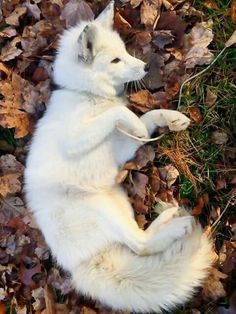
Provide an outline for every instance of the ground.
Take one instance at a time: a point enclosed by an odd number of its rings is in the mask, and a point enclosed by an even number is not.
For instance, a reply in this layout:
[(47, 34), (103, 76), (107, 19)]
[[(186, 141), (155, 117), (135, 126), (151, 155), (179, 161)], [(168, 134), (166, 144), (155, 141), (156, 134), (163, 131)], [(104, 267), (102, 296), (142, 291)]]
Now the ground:
[[(182, 0), (124, 0), (116, 3), (115, 27), (124, 39), (130, 52), (150, 63), (151, 67), (148, 75), (143, 81), (129, 84), (126, 89), (130, 108), (139, 115), (154, 108), (178, 109), (190, 117), (191, 124), (188, 130), (175, 134), (164, 128), (157, 130), (156, 135), (163, 134), (160, 139), (141, 148), (134, 159), (123, 166), (117, 179), (126, 189), (135, 212), (139, 228), (146, 228), (155, 217), (152, 211), (159, 199), (168, 201), (174, 198), (197, 216), (206, 232), (212, 236), (214, 245), (212, 255), (214, 264), (204, 285), (190, 302), (172, 312), (187, 314), (212, 313), (227, 314), (236, 313), (236, 233), (236, 148), (235, 144), (236, 128), (236, 63), (235, 34), (232, 39), (232, 46), (227, 42), (236, 29), (236, 0), (210, 0), (189, 2)], [(69, 275), (57, 266), (24, 201), (23, 184), (23, 173), (27, 152), (36, 122), (42, 116), (53, 88), (52, 75), (52, 65), (59, 35), (64, 29), (83, 19), (94, 18), (105, 6), (105, 1), (61, 0), (12, 0), (0, 2), (0, 197), (0, 264), (0, 314), (9, 313), (81, 313), (85, 314), (106, 313), (115, 313), (95, 302), (84, 298), (73, 290)], [(228, 46), (216, 62), (203, 73), (183, 84), (190, 77), (206, 68), (225, 46)]]

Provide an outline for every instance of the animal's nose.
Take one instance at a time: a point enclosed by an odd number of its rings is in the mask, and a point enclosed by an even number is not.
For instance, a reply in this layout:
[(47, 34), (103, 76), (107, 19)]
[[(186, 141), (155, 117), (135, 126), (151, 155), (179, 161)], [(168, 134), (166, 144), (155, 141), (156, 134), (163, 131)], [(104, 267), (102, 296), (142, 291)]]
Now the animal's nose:
[(144, 67), (144, 71), (147, 72), (149, 71), (150, 67), (150, 63), (146, 63)]

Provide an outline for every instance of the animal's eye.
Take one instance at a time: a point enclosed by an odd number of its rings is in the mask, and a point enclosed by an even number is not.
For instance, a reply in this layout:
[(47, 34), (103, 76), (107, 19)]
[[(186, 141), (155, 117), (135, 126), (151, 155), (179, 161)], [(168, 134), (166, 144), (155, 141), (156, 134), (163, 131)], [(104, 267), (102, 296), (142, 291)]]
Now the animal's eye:
[(122, 60), (120, 58), (116, 58), (112, 60), (111, 63), (118, 63)]

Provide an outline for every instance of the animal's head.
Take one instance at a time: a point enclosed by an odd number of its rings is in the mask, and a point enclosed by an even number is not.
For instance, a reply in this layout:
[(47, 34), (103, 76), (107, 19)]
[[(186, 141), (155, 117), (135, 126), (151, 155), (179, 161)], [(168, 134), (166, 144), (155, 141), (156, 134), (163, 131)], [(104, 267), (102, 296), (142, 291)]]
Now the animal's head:
[(87, 91), (104, 96), (110, 96), (123, 88), (124, 83), (131, 81), (138, 80), (144, 77), (149, 67), (142, 61), (131, 56), (126, 50), (124, 43), (118, 34), (113, 30), (114, 10), (114, 2), (110, 2), (103, 12), (93, 22), (83, 22), (67, 31), (62, 36), (54, 67), (54, 78), (56, 83), (65, 87), (82, 91)]

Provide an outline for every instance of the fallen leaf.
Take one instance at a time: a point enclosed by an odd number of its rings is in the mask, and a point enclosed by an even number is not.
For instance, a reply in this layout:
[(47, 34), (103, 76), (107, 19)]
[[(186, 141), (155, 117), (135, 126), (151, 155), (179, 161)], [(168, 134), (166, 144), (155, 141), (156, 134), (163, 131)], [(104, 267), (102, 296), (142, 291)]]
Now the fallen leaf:
[(221, 281), (221, 279), (226, 279), (228, 276), (225, 274), (212, 267), (209, 271), (209, 275), (206, 281), (203, 286), (203, 289), (202, 294), (204, 299), (207, 300), (212, 300), (216, 301), (218, 299), (222, 297), (225, 297), (226, 293), (226, 292), (223, 285)]
[(223, 178), (218, 178), (216, 181), (215, 186), (215, 188), (218, 192), (218, 190), (225, 189), (227, 186), (226, 179), (222, 177)]
[(212, 92), (208, 87), (205, 101), (205, 105), (208, 107), (212, 107), (216, 102), (217, 98), (217, 94), (216, 94), (213, 92)]
[(140, 147), (137, 152), (136, 151), (135, 157), (133, 161), (136, 166), (136, 169), (139, 170), (146, 166), (148, 163), (149, 162), (153, 162), (153, 161), (155, 157), (155, 153), (153, 147), (150, 145), (145, 145), (141, 147)]
[(140, 229), (141, 228), (143, 230), (145, 229), (145, 225), (146, 225), (148, 221), (146, 219), (144, 214), (139, 214), (135, 216), (135, 218)]
[(202, 212), (203, 208), (208, 204), (209, 200), (208, 194), (206, 193), (205, 193), (201, 195), (197, 198), (197, 201), (195, 206), (192, 210), (192, 215), (195, 216), (199, 216)]
[(7, 27), (5, 28), (1, 31), (0, 32), (0, 37), (5, 37), (9, 38), (13, 37), (17, 35), (17, 32), (15, 28), (11, 27)]
[(25, 3), (26, 8), (27, 8), (29, 13), (37, 20), (40, 20), (41, 11), (37, 4), (38, 3), (31, 3), (30, 0), (26, 0), (28, 1)]
[(136, 171), (132, 173), (132, 187), (130, 190), (131, 195), (134, 195), (135, 197), (136, 193), (139, 197), (144, 198), (146, 194), (146, 186), (148, 182), (148, 176), (142, 173)]
[(152, 37), (150, 33), (151, 32), (145, 31), (141, 31), (143, 32), (137, 32), (136, 35), (136, 40), (138, 45), (142, 47), (143, 46), (147, 45), (148, 44), (152, 41)]
[(86, 306), (82, 306), (81, 311), (80, 313), (83, 314), (96, 314), (98, 313), (94, 310)]
[(217, 144), (218, 145), (226, 144), (228, 140), (228, 136), (227, 133), (226, 133), (223, 131), (215, 131), (212, 133), (212, 137), (211, 138), (213, 143)]
[(234, 1), (236, 0), (232, 1), (230, 9), (230, 14), (232, 21), (236, 23), (236, 1)]
[(13, 12), (5, 19), (6, 23), (13, 26), (19, 26), (20, 23), (19, 22), (20, 17), (22, 17), (26, 14), (27, 10), (28, 9), (24, 6), (18, 5), (20, 6), (17, 6)]
[(185, 54), (184, 59), (186, 68), (193, 68), (197, 65), (209, 64), (213, 58), (213, 54), (209, 51), (208, 46), (212, 41), (214, 36), (212, 32), (212, 25), (213, 23), (211, 19), (205, 22), (198, 23), (194, 26), (189, 34), (185, 34), (184, 39)]
[(118, 12), (115, 12), (114, 24), (114, 28), (125, 38), (125, 37), (129, 36), (134, 33), (134, 31), (132, 27), (128, 21)]
[(174, 183), (179, 176), (179, 171), (172, 165), (170, 164), (163, 167), (158, 168), (159, 173), (162, 180), (167, 183), (167, 187), (170, 188)]
[(32, 289), (36, 288), (36, 283), (33, 279), (33, 275), (34, 276), (37, 274), (42, 272), (41, 267), (40, 261), (36, 258), (35, 257), (33, 258), (25, 257), (24, 261), (23, 262), (22, 261), (18, 272), (18, 276), (21, 282), (27, 286), (31, 287)]
[[(7, 312), (6, 313), (6, 308), (3, 302), (0, 302), (0, 314), (6, 314)], [(1, 287), (0, 289), (2, 289)], [(1, 300), (1, 296), (0, 298)]]
[(31, 132), (31, 128), (29, 120), (28, 114), (17, 109), (9, 111), (3, 109), (1, 110), (0, 111), (0, 125), (5, 128), (14, 128), (15, 130), (15, 138), (21, 138), (25, 136)]
[(140, 111), (144, 113), (152, 109), (156, 108), (158, 102), (148, 90), (140, 90), (139, 92), (133, 93), (129, 96), (129, 100), (131, 103), (135, 103), (135, 108), (139, 109)]
[(157, 53), (152, 53), (150, 57), (150, 69), (146, 76), (145, 76), (143, 80), (147, 89), (154, 90), (164, 86), (164, 83), (162, 77), (162, 72), (163, 74), (162, 68), (164, 65), (164, 59)]
[(153, 36), (153, 41), (154, 45), (160, 49), (164, 49), (165, 46), (168, 45), (172, 44), (174, 41), (174, 37), (171, 30), (161, 30), (159, 31), (154, 31)]
[(119, 172), (116, 178), (116, 183), (119, 184), (123, 183), (128, 175), (129, 171), (125, 169), (124, 169), (120, 171)]
[(133, 8), (135, 8), (139, 6), (142, 2), (144, 0), (130, 0), (130, 3)]
[(145, 204), (143, 199), (137, 195), (134, 195), (136, 196), (130, 198), (130, 201), (136, 213), (141, 214), (147, 214), (149, 211), (149, 207)]
[(152, 167), (152, 169), (151, 173), (149, 177), (149, 183), (151, 187), (153, 193), (157, 193), (160, 189), (161, 185), (161, 181), (157, 167)]
[(21, 55), (23, 51), (16, 46), (18, 44), (21, 42), (21, 37), (16, 37), (11, 41), (10, 41), (1, 49), (0, 60), (5, 61), (9, 61), (16, 58), (17, 56)]
[(80, 1), (76, 0), (69, 0), (64, 7), (61, 13), (61, 19), (64, 19), (66, 22), (66, 27), (68, 27), (73, 26), (82, 21), (93, 20), (94, 18), (94, 14), (90, 7), (85, 1), (81, 0)]
[(219, 8), (217, 4), (214, 0), (205, 0), (203, 4), (205, 4), (203, 5), (209, 9), (219, 10)]
[(148, 28), (152, 28), (154, 29), (159, 19), (160, 15), (160, 10), (162, 2), (161, 0), (143, 0), (143, 2), (141, 6), (140, 13), (141, 23), (145, 25)]
[(190, 116), (190, 119), (195, 122), (201, 122), (203, 119), (200, 109), (197, 107), (196, 106), (188, 108), (188, 112)]
[(161, 12), (160, 18), (157, 24), (156, 30), (164, 31), (162, 30), (170, 31), (173, 36), (174, 41), (173, 39), (172, 45), (173, 47), (178, 48), (182, 47), (184, 42), (184, 35), (186, 27), (186, 24), (182, 18), (178, 15), (177, 15), (175, 11), (170, 11), (168, 12)]
[(7, 154), (0, 157), (0, 167), (1, 171), (3, 174), (4, 175), (15, 173), (22, 173), (24, 169), (24, 166), (18, 161), (16, 159), (14, 155)]
[(13, 194), (21, 191), (21, 183), (19, 180), (20, 174), (9, 174), (0, 177), (0, 195), (4, 197), (5, 197), (9, 194)]

